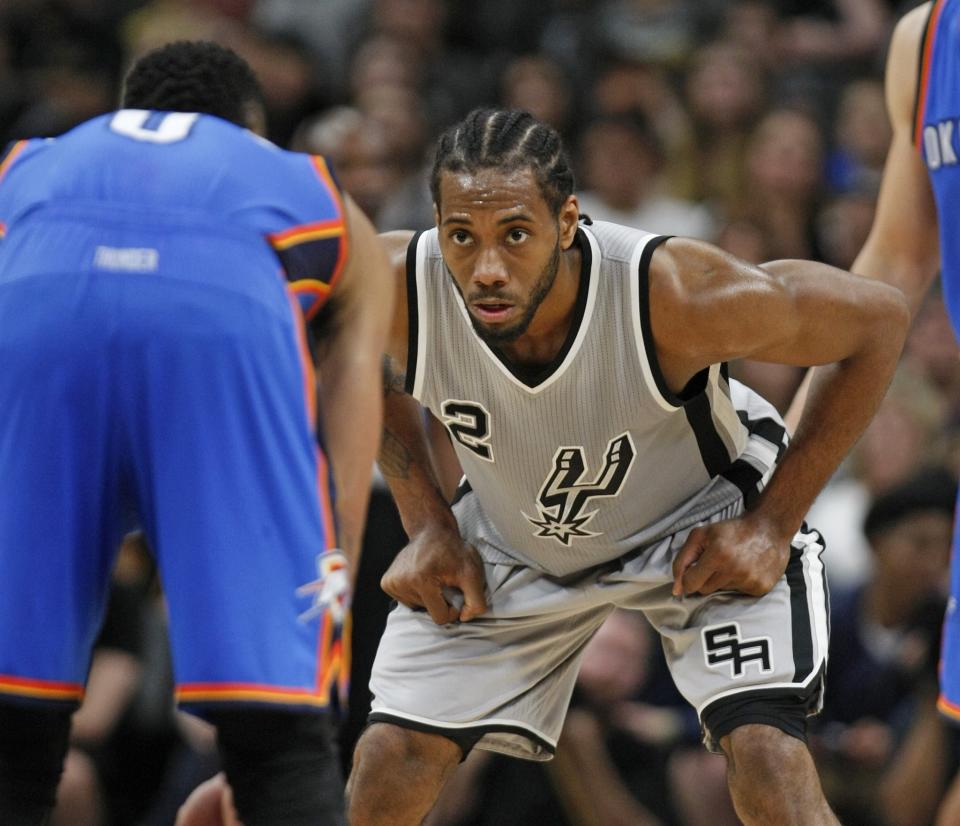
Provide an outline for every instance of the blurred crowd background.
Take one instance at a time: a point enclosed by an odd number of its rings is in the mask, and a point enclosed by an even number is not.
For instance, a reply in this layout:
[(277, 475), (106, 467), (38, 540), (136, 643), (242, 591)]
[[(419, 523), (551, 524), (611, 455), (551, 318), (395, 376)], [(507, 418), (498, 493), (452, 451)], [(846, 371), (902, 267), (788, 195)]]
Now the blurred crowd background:
[[(115, 108), (124, 67), (145, 51), (174, 39), (212, 39), (231, 46), (249, 60), (263, 82), (271, 138), (281, 146), (326, 154), (344, 186), (381, 230), (432, 226), (432, 209), (426, 185), (433, 141), (442, 129), (479, 104), (526, 108), (561, 131), (574, 162), (583, 213), (657, 232), (703, 238), (753, 262), (801, 256), (849, 268), (869, 229), (890, 134), (883, 96), (883, 63), (893, 23), (916, 3), (872, 0), (0, 0), (0, 138), (55, 136), (90, 117)], [(936, 288), (919, 313), (894, 383), (876, 419), (817, 503), (808, 521), (826, 535), (833, 631), (826, 711), (812, 728), (811, 743), (830, 798), (847, 826), (928, 825), (958, 766), (954, 730), (935, 712), (938, 635), (945, 601), (952, 513), (960, 460), (960, 359)], [(724, 787), (724, 761), (699, 747), (697, 721), (670, 684), (658, 643), (641, 617), (615, 613), (590, 647), (557, 759), (544, 767), (477, 753), (463, 765), (429, 821), (430, 826), (635, 825), (721, 826), (737, 823)], [(131, 538), (120, 553), (110, 610), (93, 662), (87, 699), (77, 715), (56, 824), (171, 824), (177, 806), (194, 785), (217, 769), (212, 736), (204, 724), (173, 712), (162, 595), (147, 553)], [(366, 675), (388, 604), (377, 587), (380, 574), (404, 539), (388, 494), (376, 487), (355, 606), (355, 652), (350, 709), (344, 728), (344, 764), (368, 703)], [(731, 370), (784, 410), (802, 376), (796, 368), (739, 362)]]

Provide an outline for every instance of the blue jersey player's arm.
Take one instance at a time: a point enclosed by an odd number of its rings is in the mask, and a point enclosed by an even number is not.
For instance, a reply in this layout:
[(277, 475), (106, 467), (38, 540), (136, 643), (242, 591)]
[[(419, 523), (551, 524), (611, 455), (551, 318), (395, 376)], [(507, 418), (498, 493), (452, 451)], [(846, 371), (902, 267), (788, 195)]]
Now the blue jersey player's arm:
[[(917, 98), (923, 87), (921, 75), (921, 48), (933, 5), (928, 2), (906, 14), (898, 24), (893, 35), (886, 66), (885, 89), (888, 113), (892, 128), (892, 140), (886, 161), (874, 219), (867, 240), (850, 269), (853, 273), (879, 279), (902, 290), (908, 301), (912, 315), (916, 313), (939, 268), (939, 243), (936, 205), (928, 173), (915, 137), (915, 119), (921, 118)], [(784, 417), (790, 432), (795, 430), (803, 411), (815, 370), (809, 370)]]
[(346, 235), (341, 269), (330, 282), (329, 301), (333, 321), (326, 325), (315, 349), (320, 386), (319, 401), (327, 451), (334, 474), (339, 547), (346, 552), (355, 573), (370, 490), (372, 470), (380, 441), (382, 424), (382, 359), (393, 309), (393, 286), (386, 254), (369, 221), (351, 199), (343, 198)]
[(852, 266), (852, 272), (879, 279), (900, 288), (908, 299), (912, 312), (916, 312), (939, 267), (939, 246), (937, 212), (929, 177), (915, 134), (914, 114), (922, 118), (917, 99), (925, 90), (921, 50), (932, 4), (926, 3), (904, 16), (894, 33), (887, 61), (885, 85), (888, 112), (893, 130), (893, 136), (885, 167), (874, 221), (866, 243)]
[(313, 332), (313, 357), (319, 373), (319, 402), (325, 449), (333, 471), (338, 544), (356, 569), (371, 484), (371, 477), (382, 426), (381, 360), (392, 311), (392, 289), (385, 252), (367, 218), (348, 196), (342, 195), (323, 157), (285, 152), (282, 169), (269, 168), (279, 176), (270, 181), (278, 195), (265, 235), (279, 258), (291, 290)]

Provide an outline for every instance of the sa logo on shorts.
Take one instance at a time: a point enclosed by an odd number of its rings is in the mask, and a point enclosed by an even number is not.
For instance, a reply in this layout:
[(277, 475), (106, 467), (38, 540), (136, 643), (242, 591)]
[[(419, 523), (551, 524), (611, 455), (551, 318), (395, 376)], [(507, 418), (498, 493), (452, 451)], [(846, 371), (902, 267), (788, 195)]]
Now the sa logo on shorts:
[(760, 637), (749, 639), (741, 639), (739, 623), (734, 622), (705, 628), (701, 631), (707, 667), (718, 668), (729, 664), (732, 678), (742, 677), (750, 663), (756, 663), (760, 673), (768, 673), (773, 671), (770, 637)]

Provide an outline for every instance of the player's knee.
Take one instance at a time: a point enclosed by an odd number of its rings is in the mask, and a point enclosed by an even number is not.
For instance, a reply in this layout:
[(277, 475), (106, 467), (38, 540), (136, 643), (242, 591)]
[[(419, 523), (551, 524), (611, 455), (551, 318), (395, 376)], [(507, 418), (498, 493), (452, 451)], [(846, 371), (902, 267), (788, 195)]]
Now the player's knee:
[(35, 707), (0, 704), (0, 822), (26, 826), (43, 823), (53, 807), (67, 749), (70, 726), (70, 711)]
[(351, 823), (356, 826), (391, 823), (420, 823), (433, 805), (446, 781), (464, 755), (464, 750), (452, 740), (440, 735), (415, 731), (388, 723), (378, 722), (368, 726), (357, 745), (347, 795)]
[(743, 725), (735, 729), (721, 741), (722, 748), (728, 759), (731, 771), (740, 774), (748, 774), (755, 777), (767, 775), (776, 776), (782, 774), (783, 768), (796, 760), (800, 754), (807, 754), (805, 742), (775, 727), (761, 724)]
[[(818, 802), (820, 797), (818, 781), (806, 744), (796, 737), (776, 727), (763, 724), (750, 724), (736, 728), (720, 741), (728, 762), (728, 783), (738, 814), (746, 823), (794, 823), (793, 816), (806, 805)], [(791, 784), (783, 785), (784, 776), (792, 777)]]
[(354, 773), (350, 776), (360, 778), (368, 770), (374, 771), (371, 779), (379, 775), (382, 782), (384, 770), (393, 772), (397, 778), (410, 772), (419, 774), (428, 773), (443, 776), (456, 767), (465, 754), (463, 748), (452, 740), (442, 735), (417, 731), (388, 723), (374, 723), (365, 730), (356, 747), (354, 755)]
[(217, 728), (218, 745), (224, 770), (233, 792), (235, 806), (240, 819), (247, 826), (283, 823), (290, 826), (303, 824), (333, 826), (344, 822), (342, 784), (333, 723), (328, 714), (237, 709), (216, 711), (209, 717)]
[(759, 758), (768, 748), (777, 748), (776, 744), (785, 749), (799, 748), (805, 753), (808, 714), (814, 706), (814, 695), (809, 697), (771, 696), (755, 698), (734, 696), (712, 704), (703, 711), (702, 720), (706, 736), (705, 741), (710, 750), (717, 751), (718, 744), (727, 757), (731, 759), (731, 749), (737, 747), (742, 751), (744, 760), (755, 752)]

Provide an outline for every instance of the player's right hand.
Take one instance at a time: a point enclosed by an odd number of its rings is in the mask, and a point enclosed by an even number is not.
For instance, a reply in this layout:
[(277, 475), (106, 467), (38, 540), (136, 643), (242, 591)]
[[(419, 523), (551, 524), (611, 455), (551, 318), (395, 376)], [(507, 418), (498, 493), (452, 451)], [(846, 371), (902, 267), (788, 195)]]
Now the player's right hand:
[[(485, 591), (486, 583), (483, 562), (478, 552), (455, 532), (447, 529), (428, 529), (417, 534), (407, 546), (401, 550), (381, 580), (382, 589), (399, 602), (412, 609), (425, 609), (436, 623), (441, 625), (457, 621), (469, 621), (487, 610)], [(459, 590), (463, 595), (462, 607), (453, 604), (444, 597), (444, 588)]]

